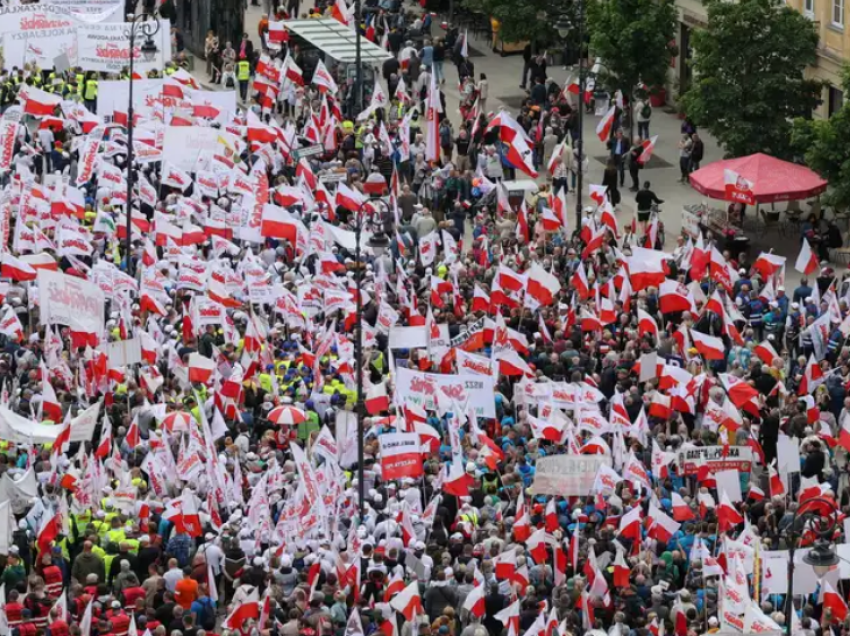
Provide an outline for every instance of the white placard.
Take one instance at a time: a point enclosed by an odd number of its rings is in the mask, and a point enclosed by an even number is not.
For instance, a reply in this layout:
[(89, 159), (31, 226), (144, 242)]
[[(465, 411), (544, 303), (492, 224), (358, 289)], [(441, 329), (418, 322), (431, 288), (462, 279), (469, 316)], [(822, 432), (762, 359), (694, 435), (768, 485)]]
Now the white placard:
[(740, 480), (740, 473), (735, 470), (724, 470), (713, 473), (716, 481), (718, 494), (725, 492), (732, 503), (738, 503), (743, 501)]
[[(778, 551), (761, 551), (760, 556), (762, 567), (762, 594), (786, 594), (788, 586), (788, 549)], [(809, 547), (795, 550), (794, 589), (794, 594), (800, 596), (811, 594), (817, 589), (818, 579), (811, 565), (806, 564), (803, 560), (804, 556), (809, 552)], [(832, 581), (840, 575), (837, 567), (834, 573), (830, 572), (826, 577)]]
[(559, 455), (538, 458), (534, 480), (531, 490), (535, 495), (542, 494), (564, 496), (585, 496), (590, 493), (596, 480), (597, 473), (602, 465), (611, 466), (611, 457), (599, 455)]
[(800, 471), (800, 456), (798, 443), (796, 438), (792, 438), (780, 432), (777, 443), (777, 454), (778, 470), (779, 474), (798, 472)]
[(693, 240), (697, 240), (701, 232), (699, 222), (700, 224), (700, 217), (686, 209), (683, 208), (681, 215), (681, 223), (682, 231)]
[[(87, 71), (118, 73), (128, 66), (131, 53), (129, 35), (131, 23), (117, 22), (119, 23), (103, 22), (91, 24), (84, 24), (77, 27), (77, 65)], [(139, 30), (134, 42), (134, 71), (142, 75), (151, 70), (161, 70), (167, 61), (171, 60), (170, 20), (159, 20), (159, 32), (153, 38), (158, 50), (152, 60), (148, 61), (140, 52), (146, 38)]]
[(448, 375), (424, 373), (403, 368), (397, 368), (396, 393), (399, 405), (406, 403), (430, 409), (436, 408), (435, 397), (441, 390), (448, 400), (456, 400), (462, 409), (466, 403), (473, 408), (478, 417), (495, 418), (494, 378), (480, 375)]
[[(837, 544), (837, 553), (841, 560), (839, 563), (839, 574), (841, 579), (850, 579), (850, 544)], [(846, 526), (846, 520), (845, 521), (845, 528)]]
[(207, 151), (217, 154), (225, 148), (220, 140), (225, 139), (232, 146), (235, 142), (231, 134), (214, 128), (197, 126), (167, 126), (165, 130), (163, 153), (168, 162), (187, 172), (192, 172), (200, 153)]
[(0, 8), (0, 33), (3, 37), (3, 56), (4, 68), (8, 70), (15, 66), (21, 68), (26, 62), (37, 62), (41, 68), (52, 68), (54, 58), (65, 53), (72, 62), (77, 59), (76, 44), (78, 20), (68, 8), (51, 5), (32, 4)]
[[(394, 349), (407, 349), (424, 348), (428, 346), (427, 332), (425, 326), (404, 327), (402, 326), (394, 326), (390, 329), (389, 340), (389, 348)], [(438, 342), (431, 344), (434, 346), (448, 346), (449, 341), (449, 334), (448, 325), (441, 324), (437, 326), (440, 331), (440, 338)]]
[(42, 270), (38, 270), (38, 282), (40, 306), (40, 319), (42, 324), (47, 325), (59, 324), (68, 326), (73, 330), (102, 336), (104, 329), (104, 294), (97, 284), (57, 272)]
[(115, 367), (121, 367), (141, 363), (142, 359), (141, 352), (141, 341), (137, 338), (109, 343), (106, 347), (106, 351), (110, 364)]
[(655, 351), (640, 356), (640, 373), (639, 382), (645, 382), (655, 379), (657, 374), (657, 363), (658, 357)]

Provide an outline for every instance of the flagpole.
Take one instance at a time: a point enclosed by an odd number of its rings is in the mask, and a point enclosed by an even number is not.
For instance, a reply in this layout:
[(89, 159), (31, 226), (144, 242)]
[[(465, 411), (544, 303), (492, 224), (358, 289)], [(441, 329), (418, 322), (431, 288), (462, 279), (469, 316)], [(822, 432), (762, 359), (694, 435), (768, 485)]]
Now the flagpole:
[(127, 132), (127, 200), (125, 209), (127, 217), (126, 222), (126, 272), (131, 275), (130, 264), (132, 245), (132, 198), (134, 183), (133, 165), (134, 159), (133, 136), (134, 127), (133, 96), (134, 76), (135, 40), (138, 32), (145, 36), (145, 41), (141, 48), (143, 54), (149, 62), (158, 51), (157, 47), (152, 38), (160, 31), (160, 23), (155, 14), (149, 16), (153, 18), (152, 22), (146, 21), (150, 14), (144, 13), (135, 16), (131, 13), (126, 16), (129, 27), (125, 32), (125, 36), (129, 41), (129, 84)]
[[(355, 66), (356, 70), (355, 87), (355, 112), (360, 113), (363, 109), (363, 73), (361, 55), (361, 13), (361, 0), (355, 0), (354, 6), (355, 12)], [(377, 83), (377, 77), (373, 75)]]
[(584, 72), (583, 56), (584, 48), (584, 13), (585, 9), (583, 0), (578, 0), (578, 63), (579, 85), (579, 96), (577, 105), (578, 115), (578, 133), (576, 141), (577, 159), (576, 216), (576, 232), (580, 231), (582, 219), (583, 161), (583, 127), (584, 99), (586, 87), (586, 80)]

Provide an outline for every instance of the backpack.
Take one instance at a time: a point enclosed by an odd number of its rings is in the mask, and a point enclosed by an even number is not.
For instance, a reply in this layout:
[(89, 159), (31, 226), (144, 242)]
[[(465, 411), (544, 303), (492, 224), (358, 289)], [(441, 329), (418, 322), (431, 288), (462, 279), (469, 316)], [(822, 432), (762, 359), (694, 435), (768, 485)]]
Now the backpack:
[(198, 622), (203, 629), (207, 631), (211, 631), (215, 629), (216, 621), (216, 611), (209, 597), (205, 597), (203, 600), (199, 601), (202, 605), (202, 609), (198, 617)]
[(641, 117), (644, 119), (649, 119), (651, 115), (652, 111), (650, 104), (647, 102), (645, 102), (640, 112)]

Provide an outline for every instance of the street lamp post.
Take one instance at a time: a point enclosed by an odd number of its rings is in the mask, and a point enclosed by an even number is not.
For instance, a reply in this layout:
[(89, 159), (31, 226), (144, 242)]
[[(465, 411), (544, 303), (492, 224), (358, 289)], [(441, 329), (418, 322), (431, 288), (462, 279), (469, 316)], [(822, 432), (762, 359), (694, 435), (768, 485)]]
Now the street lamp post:
[(141, 52), (147, 62), (153, 60), (158, 50), (153, 38), (159, 31), (160, 23), (156, 16), (147, 13), (143, 13), (138, 15), (128, 14), (126, 19), (130, 27), (124, 32), (129, 41), (129, 102), (127, 112), (127, 136), (128, 146), (127, 163), (126, 246), (126, 270), (129, 275), (132, 245), (132, 206), (134, 182), (133, 164), (134, 160), (133, 134), (134, 128), (133, 94), (134, 76), (135, 42), (138, 35), (142, 35), (145, 39), (141, 47)]
[(818, 578), (823, 578), (829, 570), (839, 562), (839, 558), (830, 546), (830, 539), (838, 523), (836, 504), (831, 499), (821, 498), (813, 498), (802, 503), (794, 513), (788, 536), (789, 543), (788, 586), (785, 611), (786, 617), (785, 623), (787, 635), (791, 635), (792, 618), (794, 610), (793, 589), (796, 544), (807, 524), (811, 524), (811, 529), (817, 536), (813, 547), (803, 558), (803, 562), (812, 566)]
[[(364, 263), (362, 261), (361, 247), (362, 233), (366, 225), (375, 222), (374, 216), (380, 211), (389, 213), (389, 205), (381, 199), (369, 199), (359, 206), (355, 220), (355, 258), (356, 314), (355, 361), (357, 398), (355, 408), (357, 423), (358, 467), (358, 491), (359, 523), (363, 522), (365, 509), (364, 454), (364, 426), (363, 373), (364, 369), (362, 329), (362, 292)], [(376, 256), (380, 257), (389, 244), (389, 240), (380, 229), (369, 238), (368, 245)], [(377, 223), (382, 224), (380, 216)]]
[[(583, 178), (582, 166), (583, 158), (583, 123), (584, 105), (583, 101), (586, 88), (586, 79), (584, 71), (584, 60), (583, 56), (584, 44), (584, 0), (575, 0), (576, 5), (578, 69), (579, 93), (577, 102), (578, 130), (576, 141), (577, 160), (576, 203), (576, 226), (577, 230), (581, 229), (583, 207), (582, 202)], [(555, 28), (562, 39), (566, 41), (573, 29), (573, 24), (568, 16), (562, 15), (555, 24)]]
[(584, 70), (584, 23), (585, 19), (584, 12), (584, 0), (576, 0), (578, 4), (577, 8), (578, 24), (578, 62), (579, 84), (578, 115), (578, 133), (576, 142), (577, 158), (576, 219), (577, 223), (576, 227), (577, 231), (581, 230), (582, 215), (583, 169), (583, 131), (584, 97), (586, 86), (586, 80)]

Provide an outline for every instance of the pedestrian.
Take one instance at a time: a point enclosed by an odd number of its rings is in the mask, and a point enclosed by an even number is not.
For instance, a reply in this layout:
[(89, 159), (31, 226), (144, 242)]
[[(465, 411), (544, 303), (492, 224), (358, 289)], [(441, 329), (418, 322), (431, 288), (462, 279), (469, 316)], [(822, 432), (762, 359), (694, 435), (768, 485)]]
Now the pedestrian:
[(652, 115), (652, 108), (648, 94), (635, 102), (634, 115), (638, 128), (638, 136), (644, 139), (650, 139), (649, 127)]
[(241, 54), (236, 67), (236, 77), (239, 84), (240, 98), (244, 103), (247, 99), (248, 93), (248, 88), (251, 81), (251, 65), (247, 58)]
[(689, 173), (699, 170), (704, 154), (704, 143), (696, 132), (691, 135), (692, 143), (690, 157)]
[(617, 161), (613, 155), (608, 158), (603, 177), (602, 184), (606, 189), (606, 195), (613, 206), (618, 206), (620, 202), (619, 180), (618, 175), (619, 170)]
[(644, 151), (643, 145), (641, 137), (635, 136), (626, 160), (628, 165), (629, 173), (632, 181), (632, 185), (629, 191), (637, 192), (639, 183), (639, 172), (642, 167), (641, 158)]
[(478, 96), (478, 111), (483, 113), (487, 111), (487, 102), (489, 94), (489, 83), (485, 73), (480, 73), (478, 82), (476, 85), (476, 89)]
[(663, 200), (659, 199), (655, 192), (651, 189), (651, 185), (649, 181), (644, 181), (642, 189), (638, 191), (635, 197), (637, 208), (637, 220), (639, 224), (639, 230), (641, 235), (645, 234), (650, 217), (653, 205), (659, 205), (663, 204)]
[(204, 50), (206, 66), (207, 77), (214, 78), (213, 66), (216, 57), (219, 51), (219, 41), (213, 30), (209, 30), (205, 40)]
[(609, 153), (619, 174), (619, 186), (623, 188), (625, 180), (625, 170), (626, 158), (629, 152), (630, 147), (622, 129), (617, 129), (613, 137), (607, 143)]
[(680, 171), (681, 174), (679, 182), (682, 183), (688, 183), (690, 171), (691, 171), (691, 155), (694, 143), (690, 135), (684, 134), (678, 144)]

